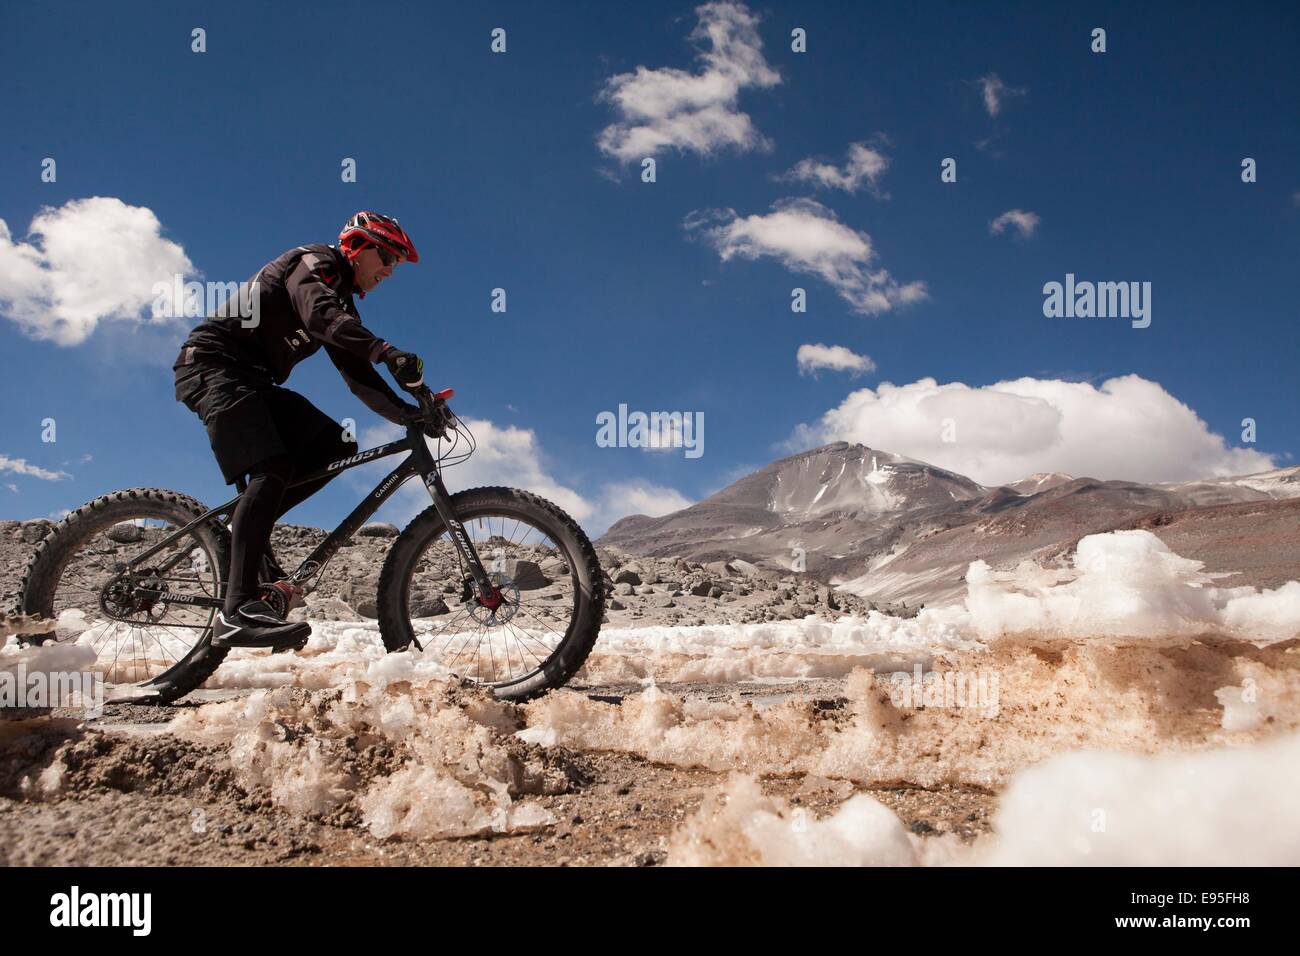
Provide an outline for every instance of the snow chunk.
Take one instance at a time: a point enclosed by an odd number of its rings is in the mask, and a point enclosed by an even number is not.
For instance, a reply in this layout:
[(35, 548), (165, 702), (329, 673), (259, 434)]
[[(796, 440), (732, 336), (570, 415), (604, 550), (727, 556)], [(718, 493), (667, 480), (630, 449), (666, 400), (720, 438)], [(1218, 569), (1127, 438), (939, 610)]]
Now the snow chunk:
[(1073, 866), (1283, 866), (1300, 864), (1300, 814), (1296, 814), (1295, 795), (1300, 786), (1300, 736), (1291, 736), (1261, 746), (1155, 757), (1108, 753), (1084, 752), (1063, 755), (1021, 773), (1005, 791), (994, 821), (997, 835), (981, 854), (981, 862), (991, 865)]
[(1292, 582), (1274, 591), (1258, 592), (1252, 588), (1221, 589), (1210, 586), (1216, 576), (1203, 572), (1203, 562), (1177, 556), (1153, 533), (1135, 529), (1088, 536), (1079, 541), (1073, 570), (1051, 570), (1024, 561), (1012, 572), (993, 571), (982, 560), (972, 563), (967, 574), (968, 594), (965, 602), (975, 633), (987, 640), (1005, 636), (1031, 636), (1044, 639), (1133, 640), (1185, 641), (1209, 635), (1224, 635), (1263, 645), (1300, 636), (1300, 582)]
[(358, 820), (380, 838), (440, 838), (532, 829), (554, 822), (546, 809), (518, 799), (524, 795), (559, 793), (568, 789), (566, 774), (538, 756), (538, 749), (512, 737), (522, 724), (514, 705), (496, 701), (486, 691), (466, 689), (420, 673), (419, 664), (405, 654), (378, 659), (338, 691), (308, 691), (290, 687), (256, 691), (247, 698), (208, 705), (173, 719), (168, 729), (185, 738), (226, 745), (241, 786), (267, 790), (274, 804), (296, 814), (342, 822)]
[(677, 829), (670, 841), (667, 865), (692, 866), (910, 866), (918, 864), (917, 852), (901, 821), (884, 805), (866, 794), (850, 798), (828, 819), (818, 820), (802, 808), (792, 808), (782, 799), (765, 796), (754, 776), (733, 775), (723, 789), (707, 795), (701, 807)]

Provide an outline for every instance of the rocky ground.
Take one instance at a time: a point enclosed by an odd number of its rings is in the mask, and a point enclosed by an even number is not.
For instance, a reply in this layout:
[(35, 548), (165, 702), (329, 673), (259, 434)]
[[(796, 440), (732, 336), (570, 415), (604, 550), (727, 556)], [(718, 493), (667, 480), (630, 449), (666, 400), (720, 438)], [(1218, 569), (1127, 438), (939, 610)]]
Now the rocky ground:
[[(948, 862), (973, 859), (1004, 836), (998, 819), (1018, 773), (1070, 751), (1159, 755), (1260, 746), (1300, 730), (1300, 637), (1264, 645), (1221, 639), (1103, 642), (1022, 637), (981, 645), (949, 631), (939, 611), (876, 607), (797, 575), (770, 574), (738, 561), (703, 563), (600, 551), (611, 588), (607, 634), (571, 684), (523, 706), (502, 702), (473, 687), (421, 670), (415, 654), (386, 655), (373, 620), (374, 581), (393, 530), (377, 526), (344, 549), (309, 597), (308, 615), (322, 624), (303, 653), (229, 660), (202, 690), (170, 707), (110, 703), (92, 720), (67, 711), (0, 722), (0, 864), (493, 865), (654, 865), (688, 862)], [(913, 662), (934, 674), (997, 676), (993, 702), (895, 701), (896, 680)], [(0, 524), (0, 585), (11, 592), (29, 553), (48, 527)], [(293, 526), (277, 529), (276, 550), (287, 566), (306, 554), (323, 533)], [(543, 593), (560, 585), (548, 554), (535, 552), (514, 567)], [(451, 566), (439, 557), (416, 576), (420, 591), (436, 601)], [(1121, 823), (1154, 799), (1143, 793), (1100, 798)], [(1068, 849), (1098, 838), (1071, 817), (1054, 839)], [(1109, 859), (1132, 860), (1133, 835), (1117, 825)], [(1284, 769), (1294, 751), (1279, 751), (1259, 766)], [(1262, 776), (1251, 797), (1287, 791)], [(852, 839), (873, 833), (874, 847), (853, 850)], [(1113, 769), (1097, 779), (1123, 781)]]
[[(643, 866), (664, 864), (673, 835), (727, 779), (727, 772), (658, 764), (631, 754), (554, 749), (547, 759), (564, 773), (558, 792), (530, 796), (556, 821), (534, 831), (439, 839), (378, 839), (347, 812), (312, 819), (277, 806), (267, 788), (249, 787), (230, 770), (225, 746), (205, 746), (161, 731), (176, 712), (201, 706), (194, 698), (174, 709), (109, 704), (103, 717), (85, 726), (32, 721), (27, 736), (15, 735), (19, 725), (11, 722), (8, 740), (0, 733), (0, 818), (0, 865), (372, 865)], [(966, 842), (987, 831), (995, 796), (979, 787), (862, 787), (846, 781), (791, 774), (761, 776), (761, 789), (818, 819), (832, 813), (855, 793), (870, 793), (896, 813), (913, 834), (931, 836), (949, 833)], [(62, 794), (50, 800), (23, 793), (19, 778), (56, 759), (68, 769)], [(585, 687), (558, 692), (618, 699), (616, 688)], [(728, 687), (739, 695), (769, 694), (770, 686)], [(826, 683), (794, 691), (819, 696), (838, 690)], [(702, 699), (722, 688), (684, 689)], [(245, 693), (208, 695), (208, 700), (244, 697)]]
[[(564, 765), (563, 786), (533, 797), (556, 821), (538, 831), (431, 840), (379, 840), (347, 814), (304, 816), (279, 808), (264, 787), (249, 786), (230, 769), (225, 746), (202, 745), (167, 732), (168, 721), (214, 701), (247, 699), (250, 690), (200, 691), (171, 708), (112, 703), (94, 720), (80, 722), (69, 716), (0, 723), (0, 864), (243, 864), (654, 865), (664, 862), (671, 835), (728, 776), (723, 770), (661, 765), (631, 753), (557, 749), (547, 759)], [(739, 563), (703, 564), (671, 559), (633, 558), (614, 549), (600, 549), (602, 565), (609, 578), (608, 627), (791, 621), (815, 614), (830, 621), (874, 606), (798, 575), (779, 575)], [(993, 796), (981, 787), (865, 787), (843, 780), (773, 774), (761, 776), (762, 789), (819, 818), (857, 792), (873, 792), (917, 834), (951, 833), (966, 841), (987, 830)], [(373, 619), (379, 570), (397, 529), (374, 524), (346, 545), (308, 594), (308, 606), (294, 615), (345, 621)], [(0, 590), (4, 607), (14, 607), (28, 558), (53, 525), (42, 520), (0, 523)], [(735, 683), (670, 686), (685, 698), (700, 701), (770, 698), (771, 684)], [(325, 537), (318, 528), (278, 526), (272, 544), (282, 565), (291, 568)], [(426, 613), (438, 613), (437, 597), (455, 592), (450, 557), (419, 581)], [(576, 683), (557, 694), (616, 703), (643, 690), (640, 685)], [(835, 703), (843, 681), (823, 679), (780, 688), (782, 697)], [(99, 539), (103, 560), (139, 548), (158, 534), (147, 530), (136, 540)], [(36, 798), (31, 783), (54, 763), (64, 779), (57, 795)], [(94, 580), (100, 569), (87, 565), (77, 571)], [(907, 617), (916, 609), (886, 608)]]
[[(613, 626), (744, 623), (799, 619), (816, 613), (831, 619), (875, 609), (901, 617), (915, 616), (918, 606), (877, 604), (829, 587), (804, 574), (785, 574), (761, 569), (742, 561), (702, 563), (677, 559), (634, 557), (616, 548), (599, 548), (600, 563), (610, 579), (609, 623)], [(371, 524), (345, 545), (309, 588), (305, 613), (318, 619), (349, 620), (377, 617), (377, 595), (380, 570), (398, 529), (390, 525)], [(54, 524), (44, 518), (21, 522), (0, 520), (0, 607), (11, 608), (17, 604), (22, 576), (32, 552)], [(417, 572), (415, 592), (417, 617), (447, 613), (447, 601), (460, 590), (451, 553), (441, 552)], [(278, 525), (271, 545), (281, 565), (290, 571), (327, 536), (323, 530), (304, 526)], [(105, 560), (127, 555), (162, 534), (146, 530), (141, 541), (115, 542), (102, 535), (97, 539)], [(545, 555), (529, 553), (541, 572), (552, 576), (535, 578), (534, 587), (560, 589), (554, 573), (563, 564)], [(98, 581), (104, 574), (98, 567), (89, 566), (77, 569), (89, 580)]]

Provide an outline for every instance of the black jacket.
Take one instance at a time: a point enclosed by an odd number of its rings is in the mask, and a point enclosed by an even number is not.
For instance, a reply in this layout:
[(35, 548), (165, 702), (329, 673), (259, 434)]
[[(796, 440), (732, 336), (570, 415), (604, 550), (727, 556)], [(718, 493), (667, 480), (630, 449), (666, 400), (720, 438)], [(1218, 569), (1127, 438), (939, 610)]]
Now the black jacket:
[(291, 249), (265, 265), (250, 281), (242, 302), (236, 295), (191, 331), (173, 368), (199, 363), (233, 367), (249, 377), (279, 385), (286, 380), (294, 366), (323, 347), (356, 397), (381, 416), (397, 424), (416, 407), (402, 400), (373, 367), (386, 343), (364, 328), (354, 303), (353, 267), (336, 247), (314, 244)]

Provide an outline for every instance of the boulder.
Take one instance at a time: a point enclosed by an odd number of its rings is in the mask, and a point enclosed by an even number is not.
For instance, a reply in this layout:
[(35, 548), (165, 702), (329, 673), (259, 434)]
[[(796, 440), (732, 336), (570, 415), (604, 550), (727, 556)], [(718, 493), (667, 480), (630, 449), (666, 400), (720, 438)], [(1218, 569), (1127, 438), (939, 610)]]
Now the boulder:
[(635, 591), (632, 584), (625, 581), (616, 584), (614, 588), (615, 593), (622, 596), (633, 595)]
[(676, 606), (674, 598), (671, 594), (657, 594), (652, 597), (650, 602), (652, 606), (659, 608), (670, 608)]
[(521, 591), (540, 589), (552, 584), (552, 580), (545, 575), (537, 563), (527, 560), (512, 561), (513, 566), (510, 571), (510, 577), (513, 582)]
[(121, 522), (112, 526), (105, 534), (110, 540), (120, 543), (132, 543), (141, 541), (144, 537), (144, 528), (131, 522)]
[(355, 578), (345, 583), (339, 590), (340, 598), (359, 614), (367, 618), (378, 618), (377, 597), (377, 582), (370, 578)]
[(25, 543), (36, 543), (44, 539), (50, 532), (52, 524), (48, 519), (38, 518), (22, 522), (21, 537)]
[(643, 583), (640, 575), (631, 567), (626, 567), (617, 571), (611, 578), (616, 585), (626, 583), (632, 585), (637, 585)]
[(712, 582), (706, 578), (690, 588), (690, 594), (697, 596), (708, 596), (713, 586)]
[(357, 535), (364, 537), (389, 538), (395, 538), (400, 533), (398, 528), (394, 524), (383, 522), (375, 522), (365, 524), (358, 530)]
[(357, 622), (363, 619), (350, 606), (338, 597), (321, 597), (315, 594), (308, 594), (305, 599), (305, 605), (290, 612), (287, 620), (296, 621), (315, 619), (349, 622)]
[(431, 592), (423, 591), (412, 594), (410, 605), (410, 616), (415, 617), (428, 617), (437, 616), (449, 613), (449, 608), (441, 596)]

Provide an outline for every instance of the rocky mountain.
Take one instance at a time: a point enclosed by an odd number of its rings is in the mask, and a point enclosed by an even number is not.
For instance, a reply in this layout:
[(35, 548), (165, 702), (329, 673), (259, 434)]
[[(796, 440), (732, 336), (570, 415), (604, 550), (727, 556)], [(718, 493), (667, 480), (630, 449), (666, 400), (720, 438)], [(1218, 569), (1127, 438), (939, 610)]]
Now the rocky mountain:
[(1030, 495), (1040, 493), (1074, 480), (1072, 476), (1062, 473), (1051, 472), (1053, 473), (1037, 473), (1004, 486), (1022, 495)]
[(1300, 465), (1266, 472), (1237, 477), (1218, 478), (1170, 484), (1165, 482), (1154, 487), (1172, 489), (1183, 498), (1198, 505), (1213, 505), (1247, 501), (1259, 501), (1285, 499), (1300, 497)]
[(700, 561), (742, 559), (773, 568), (800, 570), (800, 552), (809, 563), (838, 559), (856, 550), (856, 542), (889, 533), (903, 515), (938, 515), (959, 510), (988, 497), (990, 490), (964, 477), (930, 465), (856, 444), (838, 442), (784, 458), (735, 482), (695, 505), (661, 518), (634, 516), (617, 521), (601, 539), (600, 544), (650, 556), (686, 556)]
[[(1129, 526), (1156, 515), (1181, 515), (1175, 523), (1195, 545), (1210, 570), (1237, 571), (1226, 559), (1242, 550), (1227, 543), (1243, 522), (1265, 522), (1271, 527), (1287, 527), (1300, 505), (1300, 467), (1246, 476), (1154, 485), (1043, 473), (992, 489), (935, 466), (857, 444), (838, 442), (783, 458), (683, 510), (658, 518), (632, 516), (615, 523), (598, 543), (633, 554), (703, 561), (744, 560), (758, 567), (788, 573), (793, 570), (880, 603), (938, 603), (961, 599), (966, 569), (973, 560), (983, 560), (996, 567), (1009, 567), (1024, 559), (1064, 561), (1082, 536)], [(1293, 577), (1300, 577), (1300, 559), (1295, 555), (1280, 559)], [(1217, 514), (1215, 507), (1259, 505), (1233, 514)], [(1249, 576), (1231, 583), (1257, 583)]]

